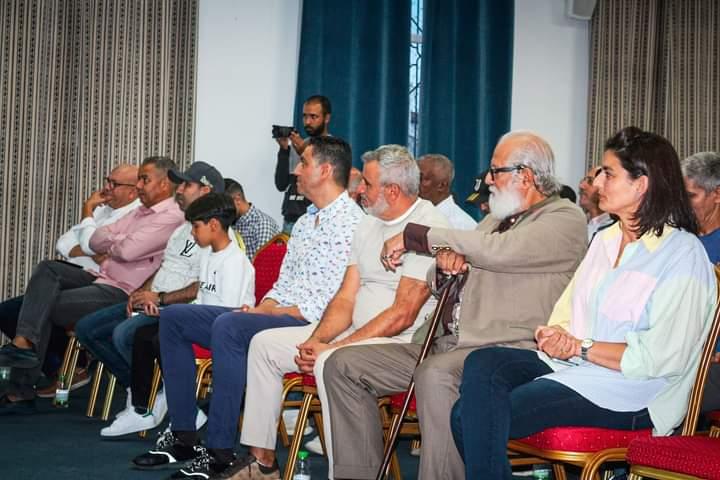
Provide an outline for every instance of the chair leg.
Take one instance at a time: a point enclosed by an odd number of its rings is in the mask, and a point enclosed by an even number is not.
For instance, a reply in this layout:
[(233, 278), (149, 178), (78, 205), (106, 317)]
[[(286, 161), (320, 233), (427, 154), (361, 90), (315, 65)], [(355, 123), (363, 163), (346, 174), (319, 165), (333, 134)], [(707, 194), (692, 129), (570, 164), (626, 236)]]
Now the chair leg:
[(73, 381), (74, 375), (76, 371), (78, 359), (81, 347), (79, 343), (75, 337), (71, 337), (70, 343), (73, 344), (72, 349), (72, 353), (68, 369), (65, 374), (65, 379), (66, 385), (68, 389), (68, 395), (70, 395), (70, 387)]
[(563, 464), (557, 463), (553, 463), (552, 466), (555, 480), (566, 480), (567, 478), (565, 469)]
[[(157, 361), (155, 361), (150, 393), (148, 401), (148, 411), (152, 411), (154, 407), (156, 401), (160, 383), (162, 375)], [(145, 438), (147, 434), (146, 429), (138, 433), (141, 438)]]
[(104, 368), (104, 364), (98, 361), (92, 383), (91, 391), (86, 412), (86, 417), (93, 417), (98, 395), (98, 394)]
[(292, 436), (292, 441), (289, 449), (287, 462), (284, 473), (283, 480), (291, 480), (294, 473), (295, 463), (300, 447), (303, 438), (302, 433), (305, 429), (312, 401), (315, 395), (311, 393), (305, 393), (295, 427), (296, 434)]
[(196, 399), (204, 398), (207, 392), (207, 388), (203, 388), (203, 380), (206, 374), (212, 365), (212, 360), (208, 359), (200, 363), (197, 368), (196, 381)]
[(116, 383), (116, 378), (113, 374), (109, 374), (108, 386), (107, 386), (104, 404), (101, 419), (106, 422), (109, 417), (113, 396)]
[(709, 437), (714, 438), (720, 438), (720, 427), (714, 425), (712, 426), (711, 427), (709, 433)]

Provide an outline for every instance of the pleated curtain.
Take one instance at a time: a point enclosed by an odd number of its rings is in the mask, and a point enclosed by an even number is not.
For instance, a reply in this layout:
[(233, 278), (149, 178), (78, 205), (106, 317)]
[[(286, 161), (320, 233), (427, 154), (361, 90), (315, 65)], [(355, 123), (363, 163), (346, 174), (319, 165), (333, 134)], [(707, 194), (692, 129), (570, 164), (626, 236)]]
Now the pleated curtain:
[(587, 166), (600, 163), (605, 139), (624, 126), (634, 125), (660, 134), (668, 138), (676, 148), (680, 157), (684, 158), (696, 152), (720, 149), (720, 5), (717, 0), (599, 0), (591, 22), (591, 52)]
[(148, 155), (169, 155), (183, 166), (193, 160), (197, 27), (197, 0), (0, 0), (0, 225), (0, 294), (5, 298), (22, 292), (34, 266), (41, 260), (55, 257), (54, 246), (58, 236), (79, 221), (81, 205), (91, 192), (101, 187), (102, 179), (119, 163), (138, 163)]
[(410, 0), (303, 0), (301, 38), (295, 108), (295, 126), (302, 133), (302, 106), (306, 98), (316, 94), (325, 95), (331, 100), (333, 111), (329, 131), (347, 141), (352, 145), (354, 163), (359, 166), (361, 153), (387, 143), (406, 144), (408, 132), (410, 12)]

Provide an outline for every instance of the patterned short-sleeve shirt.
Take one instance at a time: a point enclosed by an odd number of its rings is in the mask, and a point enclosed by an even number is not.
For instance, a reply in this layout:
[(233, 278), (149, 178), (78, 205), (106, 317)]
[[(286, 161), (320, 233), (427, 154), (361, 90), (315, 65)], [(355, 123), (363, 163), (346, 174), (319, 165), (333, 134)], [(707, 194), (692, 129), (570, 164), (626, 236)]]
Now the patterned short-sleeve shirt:
[(282, 306), (297, 306), (305, 319), (312, 323), (319, 321), (327, 305), (340, 287), (348, 263), (354, 232), (364, 214), (357, 204), (344, 191), (339, 197), (323, 209), (319, 209), (312, 205), (308, 208), (307, 213), (300, 217), (294, 226), (278, 280), (264, 298), (272, 298)]

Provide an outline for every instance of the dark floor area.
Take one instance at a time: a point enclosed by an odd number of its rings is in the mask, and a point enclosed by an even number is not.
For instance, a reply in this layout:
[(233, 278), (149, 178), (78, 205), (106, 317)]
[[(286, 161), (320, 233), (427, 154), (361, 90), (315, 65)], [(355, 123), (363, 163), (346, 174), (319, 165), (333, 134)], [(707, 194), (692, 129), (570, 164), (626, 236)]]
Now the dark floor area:
[[(152, 447), (158, 431), (165, 427), (166, 422), (144, 439), (132, 434), (117, 440), (102, 440), (99, 434), (100, 429), (108, 424), (97, 417), (88, 419), (85, 415), (90, 388), (88, 386), (72, 392), (68, 409), (54, 408), (50, 399), (37, 399), (37, 414), (18, 416), (0, 416), (0, 480), (50, 479), (55, 480), (106, 479), (149, 480), (167, 478), (173, 470), (153, 471), (138, 471), (130, 468), (130, 459)], [(417, 479), (418, 458), (409, 454), (409, 441), (401, 441), (398, 450), (404, 479)], [(310, 454), (313, 479), (327, 479), (327, 461), (325, 457)], [(123, 408), (125, 393), (117, 389), (111, 416)], [(287, 456), (287, 449), (281, 448), (278, 452), (280, 466), (284, 466)], [(243, 453), (242, 447), (238, 446), (238, 450)], [(102, 406), (98, 405), (96, 415)]]

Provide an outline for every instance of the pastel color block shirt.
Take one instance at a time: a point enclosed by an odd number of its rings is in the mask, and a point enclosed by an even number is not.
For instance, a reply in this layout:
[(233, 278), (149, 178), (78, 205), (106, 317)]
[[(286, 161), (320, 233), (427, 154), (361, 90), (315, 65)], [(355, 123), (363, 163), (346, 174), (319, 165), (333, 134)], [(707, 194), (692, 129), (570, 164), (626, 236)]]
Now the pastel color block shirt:
[(620, 372), (575, 358), (576, 365), (549, 359), (543, 352), (539, 355), (556, 371), (544, 377), (566, 385), (600, 407), (615, 411), (636, 411), (648, 408), (656, 433), (666, 435), (681, 423), (699, 363), (699, 359), (711, 322), (716, 301), (716, 282), (712, 267), (702, 245), (694, 235), (666, 226), (661, 237), (648, 233), (626, 246), (618, 265), (614, 268), (623, 235), (617, 223), (598, 234), (570, 283), (556, 304), (548, 324), (561, 326), (578, 338), (591, 338), (596, 341), (626, 343)]
[(312, 204), (305, 214), (299, 218), (294, 227), (288, 245), (288, 249), (282, 264), (278, 279), (269, 292), (264, 296), (278, 302), (282, 306), (297, 306), (305, 320), (312, 323), (319, 321), (326, 307), (339, 288), (347, 266), (354, 232), (364, 214), (358, 205), (348, 196), (347, 192), (343, 192), (331, 203), (320, 210)]

